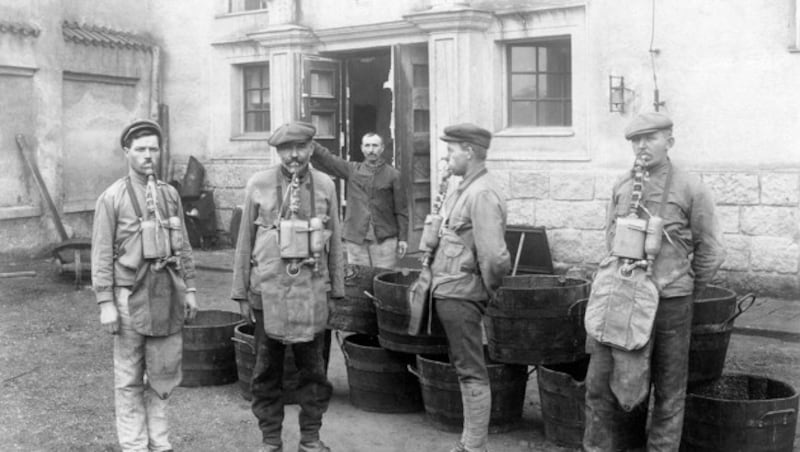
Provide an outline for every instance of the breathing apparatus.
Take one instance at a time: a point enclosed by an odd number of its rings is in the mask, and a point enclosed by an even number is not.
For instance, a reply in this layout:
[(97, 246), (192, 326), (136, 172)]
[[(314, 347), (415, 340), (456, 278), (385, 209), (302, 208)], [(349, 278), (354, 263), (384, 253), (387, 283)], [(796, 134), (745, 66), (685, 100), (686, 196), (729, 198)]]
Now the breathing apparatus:
[(181, 219), (177, 216), (163, 217), (159, 208), (159, 191), (153, 169), (148, 169), (146, 173), (147, 182), (145, 188), (146, 214), (142, 220), (141, 225), (143, 258), (155, 260), (155, 265), (157, 269), (169, 264), (179, 265), (180, 252), (183, 246), (183, 235)]
[[(653, 263), (662, 246), (662, 236), (666, 235), (669, 241), (670, 237), (664, 229), (664, 221), (660, 214), (668, 194), (671, 177), (671, 168), (668, 174), (658, 214), (651, 213), (642, 202), (643, 188), (646, 159), (641, 154), (636, 157), (633, 169), (633, 183), (628, 216), (617, 218), (614, 238), (611, 254), (623, 259), (623, 264), (620, 268), (620, 272), (624, 275), (630, 275), (635, 268), (644, 268), (647, 275), (652, 275), (652, 269)], [(639, 208), (648, 215), (647, 219), (639, 217)]]
[[(314, 216), (307, 220), (299, 218), (300, 206), (300, 183), (298, 173), (293, 171), (291, 182), (281, 205), (281, 218), (278, 225), (280, 249), (280, 255), (282, 259), (289, 260), (286, 269), (288, 275), (297, 276), (300, 271), (300, 266), (304, 265), (312, 267), (314, 273), (319, 275), (319, 265), (325, 244), (324, 233), (324, 225), (328, 220), (327, 216)], [(283, 206), (288, 200), (288, 218), (283, 218)], [(314, 199), (313, 186), (312, 184), (311, 202), (313, 211)]]
[(420, 239), (419, 250), (423, 251), (422, 262), (422, 266), (426, 267), (430, 265), (430, 259), (438, 246), (440, 241), (442, 224), (444, 219), (440, 212), (445, 198), (447, 194), (449, 179), (452, 173), (449, 169), (445, 169), (440, 182), (438, 192), (431, 209), (431, 213), (426, 215), (422, 233)]

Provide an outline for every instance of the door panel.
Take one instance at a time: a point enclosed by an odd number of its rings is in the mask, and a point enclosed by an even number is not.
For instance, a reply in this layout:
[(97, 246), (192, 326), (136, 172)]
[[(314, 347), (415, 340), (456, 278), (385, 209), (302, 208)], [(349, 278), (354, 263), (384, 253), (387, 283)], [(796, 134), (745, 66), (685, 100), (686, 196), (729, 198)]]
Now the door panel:
[(396, 93), (396, 148), (397, 164), (401, 172), (401, 180), (407, 196), (409, 206), (409, 251), (417, 251), (425, 217), (430, 212), (431, 200), (430, 125), (429, 70), (427, 44), (394, 46), (395, 87)]
[[(335, 154), (341, 156), (344, 148), (342, 128), (342, 104), (341, 63), (336, 60), (310, 55), (303, 55), (301, 67), (302, 78), (301, 89), (300, 119), (313, 124), (317, 129), (315, 140)], [(342, 199), (342, 184), (337, 181), (337, 188), (340, 212), (342, 215), (344, 206)]]

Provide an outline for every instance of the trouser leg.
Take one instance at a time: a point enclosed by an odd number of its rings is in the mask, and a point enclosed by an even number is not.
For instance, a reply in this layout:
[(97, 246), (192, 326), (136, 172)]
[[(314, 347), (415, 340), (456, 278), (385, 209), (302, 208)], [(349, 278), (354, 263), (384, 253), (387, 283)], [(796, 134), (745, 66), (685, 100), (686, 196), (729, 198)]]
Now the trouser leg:
[(167, 416), (168, 398), (172, 391), (180, 382), (182, 375), (181, 369), (182, 349), (182, 332), (168, 336), (162, 337), (147, 337), (145, 347), (147, 384), (144, 391), (149, 447), (152, 452), (159, 452), (173, 449), (169, 440), (169, 426)]
[(118, 334), (114, 336), (114, 373), (116, 426), (119, 444), (124, 452), (148, 452), (148, 439), (144, 393), (145, 337), (139, 334), (133, 329), (128, 308), (128, 297), (130, 293), (129, 289), (119, 288), (115, 292), (117, 305), (120, 316), (120, 326)]
[(333, 388), (326, 374), (324, 355), (325, 337), (325, 331), (316, 334), (312, 342), (294, 344), (292, 345), (299, 378), (297, 391), (300, 407), (299, 419), (301, 442), (307, 443), (319, 440), (319, 431), (322, 425), (323, 414), (327, 411)]
[(691, 296), (661, 299), (656, 318), (651, 370), (654, 389), (654, 402), (648, 438), (648, 452), (678, 451), (682, 433), (688, 372), (689, 350), (690, 344), (693, 300)]
[(254, 334), (255, 340), (256, 356), (251, 383), (251, 390), (253, 397), (251, 406), (262, 434), (263, 442), (275, 445), (281, 444), (281, 431), (284, 414), (283, 391), (282, 382), (283, 378), (285, 345), (267, 337), (264, 331), (263, 312), (259, 310), (255, 312), (256, 321)]
[(477, 303), (465, 300), (436, 299), (434, 304), (448, 340), (450, 358), (458, 377), (462, 396), (464, 419), (461, 441), (467, 451), (485, 451), (488, 440), (488, 429), (491, 411), (491, 392), (487, 366), (484, 357), (481, 322), (482, 322), (483, 306)]
[(586, 338), (590, 345), (586, 348), (591, 352), (585, 383), (585, 422), (583, 440), (583, 449), (587, 452), (608, 452), (618, 450), (614, 436), (614, 414), (618, 409), (616, 401), (610, 387), (610, 378), (613, 367), (613, 360), (610, 348), (596, 342), (590, 338)]

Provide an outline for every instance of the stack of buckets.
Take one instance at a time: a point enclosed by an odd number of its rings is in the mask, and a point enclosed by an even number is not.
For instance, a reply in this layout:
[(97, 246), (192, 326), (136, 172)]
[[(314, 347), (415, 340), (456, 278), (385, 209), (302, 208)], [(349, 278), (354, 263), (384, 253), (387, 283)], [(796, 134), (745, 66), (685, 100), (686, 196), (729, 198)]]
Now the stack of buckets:
[[(490, 432), (503, 432), (520, 425), (529, 365), (536, 368), (546, 440), (567, 447), (580, 447), (584, 428), (585, 382), (589, 359), (585, 352), (584, 312), (591, 285), (589, 280), (550, 275), (507, 276), (487, 308), (485, 321), (492, 401)], [(445, 431), (460, 431), (463, 422), (460, 390), (454, 368), (448, 361), (446, 336), (435, 321), (430, 334), (412, 336), (407, 333), (409, 314), (406, 298), (407, 289), (419, 274), (415, 270), (394, 271), (347, 264), (345, 302), (330, 306), (329, 329), (351, 332), (339, 342), (346, 362), (351, 404), (371, 412), (404, 413), (425, 410), (433, 425)], [(734, 319), (751, 305), (755, 297), (748, 295), (737, 301), (735, 292), (710, 285), (694, 306), (685, 423), (681, 451), (739, 451), (758, 450), (782, 452), (791, 451), (797, 418), (798, 394), (789, 385), (770, 379), (743, 375), (721, 375)], [(646, 405), (627, 413), (620, 412), (618, 433), (628, 449), (645, 446)], [(237, 362), (243, 396), (249, 391), (249, 376), (252, 371), (252, 343), (248, 344), (246, 324), (236, 327)]]

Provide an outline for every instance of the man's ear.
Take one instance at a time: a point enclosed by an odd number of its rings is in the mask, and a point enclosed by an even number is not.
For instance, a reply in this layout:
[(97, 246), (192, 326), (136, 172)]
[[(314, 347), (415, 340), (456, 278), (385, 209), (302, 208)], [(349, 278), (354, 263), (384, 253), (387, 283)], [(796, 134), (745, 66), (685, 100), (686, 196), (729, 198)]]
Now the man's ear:
[(668, 139), (669, 148), (673, 147), (675, 142), (675, 140), (674, 136), (671, 135)]

